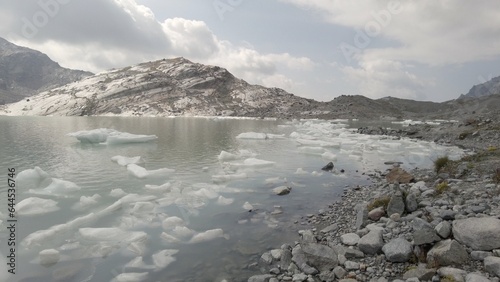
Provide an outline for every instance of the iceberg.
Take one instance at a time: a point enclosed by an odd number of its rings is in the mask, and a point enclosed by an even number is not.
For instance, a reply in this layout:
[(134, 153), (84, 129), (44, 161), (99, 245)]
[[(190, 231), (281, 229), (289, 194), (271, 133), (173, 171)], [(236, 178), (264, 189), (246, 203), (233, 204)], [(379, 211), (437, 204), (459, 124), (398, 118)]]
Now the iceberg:
[(46, 266), (50, 266), (56, 264), (60, 259), (60, 252), (54, 249), (47, 249), (42, 251), (39, 254), (39, 260), (41, 265)]
[(123, 242), (130, 243), (136, 241), (145, 241), (148, 236), (145, 232), (139, 231), (125, 231), (121, 229), (117, 228), (80, 228), (79, 231), (81, 238), (87, 241), (96, 242), (110, 241), (113, 242)]
[(136, 282), (145, 281), (148, 277), (148, 273), (146, 272), (137, 273), (133, 272), (129, 272), (131, 273), (122, 273), (116, 276), (111, 282)]
[(167, 249), (158, 252), (152, 255), (152, 258), (154, 263), (156, 267), (156, 271), (163, 269), (176, 260), (173, 256), (174, 255), (179, 252), (178, 251), (178, 250)]
[(233, 203), (234, 201), (234, 199), (230, 198), (226, 198), (222, 196), (219, 196), (217, 200), (217, 204), (220, 205), (224, 206), (225, 205), (229, 205)]
[(56, 201), (48, 199), (44, 199), (36, 197), (32, 197), (25, 199), (16, 204), (15, 208), (18, 215), (35, 215), (48, 213), (53, 212), (59, 210), (59, 208)]
[(122, 166), (126, 166), (129, 164), (137, 164), (144, 163), (143, 159), (139, 156), (133, 157), (127, 157), (118, 155), (111, 158), (111, 160), (115, 162), (119, 165)]
[(173, 172), (176, 170), (165, 168), (154, 170), (147, 170), (144, 168), (135, 164), (130, 164), (126, 166), (129, 173), (138, 178), (141, 179), (149, 177), (162, 176), (164, 176)]
[(112, 145), (132, 143), (137, 143), (148, 142), (159, 138), (155, 135), (138, 135), (125, 132), (120, 132), (113, 129), (101, 128), (99, 129), (69, 133), (68, 132), (67, 136), (74, 137), (82, 143), (91, 143), (95, 144), (104, 143), (108, 145)]
[(208, 230), (204, 232), (199, 233), (193, 236), (189, 242), (190, 244), (194, 244), (213, 240), (217, 238), (223, 238), (224, 234), (222, 229), (211, 229), (213, 230)]
[(235, 137), (238, 139), (248, 139), (263, 140), (268, 139), (268, 137), (266, 133), (247, 132), (246, 132), (244, 133), (242, 133)]
[(35, 167), (34, 169), (30, 169), (22, 171), (17, 175), (16, 179), (17, 187), (21, 188), (33, 194), (61, 196), (73, 192), (80, 190), (80, 187), (76, 184), (72, 182), (56, 178), (52, 178), (48, 173), (44, 171), (39, 167)]

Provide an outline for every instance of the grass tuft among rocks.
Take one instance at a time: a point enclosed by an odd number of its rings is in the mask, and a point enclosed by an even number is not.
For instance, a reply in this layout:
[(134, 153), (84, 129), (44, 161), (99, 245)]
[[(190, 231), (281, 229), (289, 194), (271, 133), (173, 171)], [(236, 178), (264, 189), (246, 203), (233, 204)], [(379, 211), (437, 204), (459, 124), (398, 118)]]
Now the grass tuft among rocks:
[(375, 199), (367, 205), (368, 212), (374, 209), (379, 207), (383, 207), (385, 211), (386, 210), (390, 201), (390, 196), (383, 196)]
[(444, 156), (437, 158), (434, 162), (434, 166), (436, 173), (438, 173), (445, 167), (449, 164), (450, 160), (448, 156)]

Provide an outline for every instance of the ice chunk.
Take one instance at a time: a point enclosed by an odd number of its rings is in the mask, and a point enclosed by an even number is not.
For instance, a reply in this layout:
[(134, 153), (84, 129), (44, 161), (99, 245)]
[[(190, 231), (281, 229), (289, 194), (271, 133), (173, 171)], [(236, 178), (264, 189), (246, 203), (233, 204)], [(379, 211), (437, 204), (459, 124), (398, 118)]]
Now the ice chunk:
[(137, 164), (144, 163), (144, 162), (140, 156), (133, 157), (129, 157), (119, 156), (119, 155), (111, 158), (111, 160), (115, 162), (119, 165), (122, 166), (126, 166), (129, 164)]
[(167, 249), (158, 252), (152, 255), (152, 258), (154, 263), (157, 268), (156, 271), (163, 269), (176, 260), (173, 256), (174, 255), (179, 252), (178, 251), (178, 250)]
[(244, 179), (248, 177), (246, 173), (235, 173), (237, 174), (221, 175), (213, 175), (212, 177), (212, 181), (215, 183), (220, 183), (229, 181), (233, 180)]
[(171, 229), (176, 227), (177, 226), (181, 226), (185, 224), (183, 220), (180, 218), (176, 216), (171, 216), (173, 217), (169, 217), (163, 220), (162, 225), (164, 229)]
[(310, 173), (301, 168), (297, 168), (296, 172), (294, 173), (297, 174), (308, 174)]
[(267, 134), (263, 133), (249, 132), (239, 134), (236, 138), (239, 139), (254, 139), (263, 140), (268, 139), (268, 138)]
[(287, 179), (285, 178), (275, 177), (273, 178), (268, 178), (265, 180), (265, 184), (271, 184), (286, 183), (287, 181)]
[(134, 203), (131, 210), (130, 211), (131, 214), (142, 214), (153, 213), (155, 209), (156, 205), (150, 202), (138, 202)]
[(122, 273), (115, 277), (111, 282), (138, 282), (147, 280), (148, 276), (148, 273), (146, 272), (136, 273), (131, 272), (129, 273)]
[(18, 215), (35, 215), (48, 213), (53, 212), (59, 210), (59, 207), (57, 207), (57, 202), (53, 200), (34, 197), (29, 198), (25, 199), (16, 204), (16, 210)]
[(60, 252), (54, 249), (47, 249), (40, 252), (39, 255), (40, 264), (44, 266), (48, 266), (56, 264), (60, 259)]
[(308, 146), (298, 147), (299, 152), (307, 154), (321, 154), (325, 152), (325, 149), (322, 147)]
[(211, 229), (213, 230), (208, 230), (204, 232), (194, 235), (189, 242), (190, 243), (194, 244), (213, 240), (217, 238), (223, 238), (224, 236), (223, 230), (221, 229)]
[(131, 203), (140, 202), (144, 202), (148, 201), (155, 200), (157, 197), (153, 195), (146, 195), (132, 194), (128, 194), (124, 196), (123, 196), (119, 201), (124, 204)]
[(145, 232), (139, 231), (125, 231), (118, 228), (80, 228), (79, 231), (80, 236), (85, 240), (90, 241), (95, 241), (99, 242), (103, 241), (124, 242), (145, 241), (148, 236)]
[(175, 228), (174, 226), (173, 232), (172, 230), (174, 236), (182, 240), (191, 238), (195, 232), (185, 226), (176, 226)]
[(244, 165), (255, 167), (266, 167), (271, 166), (275, 164), (275, 162), (263, 160), (258, 159), (254, 158), (249, 158), (244, 160)]
[(116, 131), (112, 129), (100, 128), (101, 129), (96, 129), (88, 131), (80, 131), (66, 134), (68, 135), (66, 136), (74, 137), (83, 143), (102, 143), (106, 141), (108, 137), (112, 132), (116, 132)]
[(160, 236), (160, 237), (168, 243), (177, 244), (177, 243), (181, 243), (181, 240), (165, 232), (162, 232)]
[(321, 156), (323, 156), (321, 157), (328, 160), (333, 161), (337, 160), (337, 155), (336, 155), (331, 152), (327, 151), (328, 152), (324, 152)]
[(123, 189), (117, 188), (116, 189), (112, 189), (110, 193), (111, 198), (112, 197), (115, 197), (116, 198), (125, 196), (127, 193), (122, 190)]
[(51, 178), (48, 173), (44, 171), (38, 166), (33, 169), (29, 169), (19, 172), (15, 180), (18, 187), (22, 187), (24, 189), (30, 189), (44, 187), (48, 186), (51, 182)]
[(253, 204), (252, 206), (249, 202), (245, 202), (243, 206), (242, 205), (243, 209), (248, 210), (253, 210)]
[(94, 194), (93, 196), (82, 196), (80, 197), (80, 201), (73, 206), (72, 208), (77, 210), (84, 209), (90, 206), (94, 205), (98, 203), (98, 200), (102, 197), (98, 194)]
[(199, 197), (211, 199), (214, 199), (218, 197), (218, 193), (211, 189), (203, 188), (200, 189), (189, 194)]
[(147, 142), (158, 139), (159, 138), (155, 135), (139, 135), (127, 133), (123, 132), (124, 133), (116, 134), (109, 135), (106, 142), (109, 145), (125, 144), (130, 143), (140, 143)]
[(148, 177), (163, 176), (164, 176), (171, 173), (175, 171), (176, 170), (165, 168), (154, 170), (147, 170), (144, 168), (135, 164), (130, 164), (126, 166), (129, 173), (138, 178), (141, 179)]
[(143, 260), (143, 258), (142, 256), (138, 256), (125, 265), (125, 268), (130, 268), (143, 269), (147, 270), (148, 269), (153, 269), (156, 267), (152, 265), (146, 265)]
[(236, 160), (240, 158), (240, 156), (225, 151), (221, 151), (220, 155), (218, 157), (219, 160), (222, 161)]
[(230, 198), (226, 198), (222, 196), (219, 196), (217, 202), (217, 204), (222, 205), (229, 205), (233, 203), (234, 201), (234, 199)]
[(158, 138), (156, 135), (138, 135), (124, 132), (120, 132), (112, 129), (101, 128), (87, 131), (80, 131), (67, 134), (69, 136), (77, 138), (80, 142), (85, 143), (106, 143), (109, 145), (123, 144), (130, 143), (137, 143), (146, 142), (154, 140)]

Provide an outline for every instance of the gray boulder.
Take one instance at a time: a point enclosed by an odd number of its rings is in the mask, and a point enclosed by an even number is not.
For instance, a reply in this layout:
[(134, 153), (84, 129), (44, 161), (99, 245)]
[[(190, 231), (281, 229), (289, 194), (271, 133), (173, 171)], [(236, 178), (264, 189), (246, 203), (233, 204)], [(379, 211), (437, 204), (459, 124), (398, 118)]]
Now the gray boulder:
[(351, 246), (353, 246), (357, 244), (360, 239), (360, 237), (355, 233), (346, 233), (348, 234), (343, 234), (341, 237), (341, 242), (346, 245)]
[(435, 228), (436, 233), (442, 238), (444, 239), (448, 238), (451, 234), (451, 224), (447, 221), (443, 221), (439, 223)]
[(412, 254), (412, 246), (406, 239), (402, 238), (397, 238), (392, 240), (388, 243), (383, 246), (382, 250), (389, 261), (394, 262), (405, 262), (409, 260)]
[(374, 229), (364, 236), (358, 241), (358, 247), (362, 252), (366, 254), (373, 255), (379, 253), (382, 249), (384, 243), (383, 240), (382, 234), (382, 230)]
[(273, 192), (277, 195), (286, 195), (290, 193), (292, 188), (290, 187), (284, 186), (280, 186), (275, 188), (274, 187)]
[(270, 279), (275, 277), (273, 276), (275, 275), (266, 274), (262, 274), (264, 275), (255, 275), (250, 277), (247, 281), (250, 282), (269, 282)]
[(484, 267), (487, 272), (498, 277), (500, 277), (500, 257), (489, 256), (484, 259)]
[(416, 268), (413, 268), (407, 271), (403, 274), (403, 279), (406, 280), (412, 278), (417, 278), (422, 281), (430, 281), (432, 278), (436, 273), (436, 269), (434, 268), (426, 268), (425, 265), (420, 265)]
[(436, 242), (441, 240), (441, 238), (437, 235), (435, 230), (431, 227), (424, 225), (423, 227), (415, 231), (414, 231), (413, 235), (414, 239), (414, 244), (417, 245), (427, 244)]
[(368, 217), (370, 220), (377, 221), (383, 216), (385, 215), (385, 211), (383, 207), (379, 207), (372, 210), (368, 213)]
[(314, 243), (302, 244), (302, 251), (305, 256), (307, 264), (314, 267), (320, 271), (329, 271), (334, 269), (338, 264), (338, 254), (331, 248), (325, 245)]
[(460, 282), (465, 282), (465, 277), (467, 274), (467, 272), (461, 269), (449, 267), (440, 267), (437, 272), (441, 277), (445, 277), (445, 276), (449, 278), (453, 278), (453, 281)]
[(464, 247), (454, 240), (449, 239), (447, 240), (441, 241), (435, 244), (427, 254), (427, 261), (430, 265), (435, 266), (447, 266), (454, 265), (459, 266), (465, 264), (468, 260), (468, 255)]
[(487, 251), (500, 248), (500, 219), (492, 217), (474, 218), (463, 219), (454, 221), (452, 231), (455, 239), (461, 243), (470, 247), (475, 250), (480, 250)]
[(417, 199), (417, 195), (416, 197), (415, 193), (409, 193), (406, 198), (406, 211), (409, 213), (411, 213), (417, 210), (418, 206)]
[(357, 213), (356, 220), (356, 229), (358, 230), (366, 226), (368, 219), (368, 210), (366, 204), (367, 203), (361, 203), (356, 206)]
[(482, 275), (478, 273), (469, 273), (468, 275), (467, 273), (466, 280), (464, 281), (469, 282), (491, 282), (491, 280)]
[(492, 254), (491, 252), (481, 251), (471, 251), (470, 255), (473, 260), (483, 261), (486, 257), (491, 256)]
[(398, 188), (398, 191), (397, 189), (393, 195), (392, 195), (387, 208), (387, 215), (390, 216), (393, 214), (397, 213), (401, 215), (403, 214), (405, 210), (405, 206), (402, 193)]

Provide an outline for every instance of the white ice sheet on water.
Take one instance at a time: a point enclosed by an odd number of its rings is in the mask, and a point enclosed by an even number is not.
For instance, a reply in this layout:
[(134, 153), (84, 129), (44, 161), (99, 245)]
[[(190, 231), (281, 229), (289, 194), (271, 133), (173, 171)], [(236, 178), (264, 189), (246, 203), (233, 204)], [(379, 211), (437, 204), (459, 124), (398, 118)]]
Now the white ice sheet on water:
[(155, 135), (140, 135), (117, 131), (113, 129), (102, 128), (98, 129), (68, 133), (67, 136), (74, 137), (83, 143), (104, 143), (110, 145), (124, 144), (131, 143), (137, 143), (148, 142), (159, 138)]

